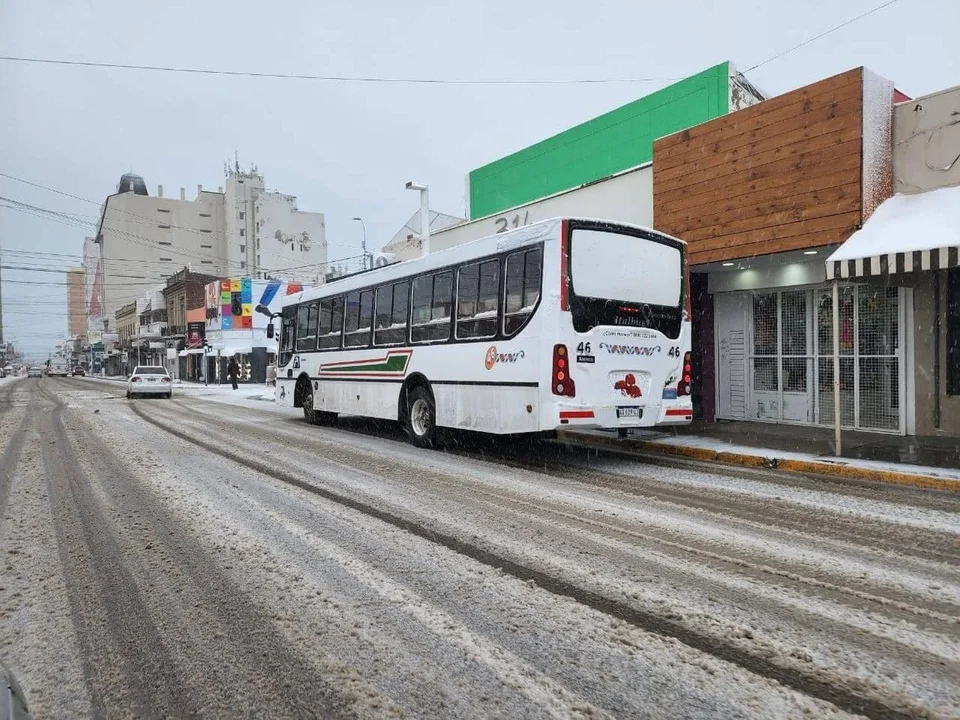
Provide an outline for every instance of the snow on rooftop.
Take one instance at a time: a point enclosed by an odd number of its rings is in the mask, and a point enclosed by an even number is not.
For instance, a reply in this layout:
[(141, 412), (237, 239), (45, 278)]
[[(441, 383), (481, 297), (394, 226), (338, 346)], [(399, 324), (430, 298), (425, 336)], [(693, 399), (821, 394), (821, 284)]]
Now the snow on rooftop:
[(827, 262), (852, 260), (894, 253), (933, 250), (946, 247), (960, 247), (960, 185), (916, 194), (901, 194), (895, 195), (881, 203), (868, 221), (828, 258)]

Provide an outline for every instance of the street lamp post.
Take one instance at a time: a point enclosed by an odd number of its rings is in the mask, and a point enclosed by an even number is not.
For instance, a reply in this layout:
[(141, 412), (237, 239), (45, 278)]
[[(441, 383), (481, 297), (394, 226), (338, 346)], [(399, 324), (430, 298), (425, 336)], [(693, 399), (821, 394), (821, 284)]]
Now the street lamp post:
[(416, 190), (420, 192), (421, 206), (420, 216), (422, 249), (424, 255), (429, 254), (430, 250), (430, 230), (429, 189), (427, 185), (410, 181), (406, 183), (406, 189)]
[(353, 217), (352, 220), (360, 222), (362, 229), (362, 241), (363, 263), (363, 269), (366, 270), (368, 269), (367, 265), (368, 255), (366, 245), (366, 234), (364, 221), (359, 217)]

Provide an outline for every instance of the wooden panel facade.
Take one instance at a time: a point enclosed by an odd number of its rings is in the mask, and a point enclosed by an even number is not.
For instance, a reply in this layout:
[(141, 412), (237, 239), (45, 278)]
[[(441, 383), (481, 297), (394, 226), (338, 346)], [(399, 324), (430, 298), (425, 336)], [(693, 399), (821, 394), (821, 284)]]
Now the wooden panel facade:
[(860, 226), (862, 204), (863, 108), (863, 71), (860, 67), (656, 141), (654, 145), (653, 179), (655, 227), (687, 241), (692, 265), (823, 246), (841, 242)]

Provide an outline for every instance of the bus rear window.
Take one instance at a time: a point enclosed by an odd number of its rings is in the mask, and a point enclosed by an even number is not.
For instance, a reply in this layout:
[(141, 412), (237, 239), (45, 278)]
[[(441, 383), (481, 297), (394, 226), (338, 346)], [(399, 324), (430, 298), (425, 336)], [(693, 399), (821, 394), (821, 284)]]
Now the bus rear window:
[(572, 233), (571, 254), (571, 272), (574, 291), (578, 296), (631, 303), (676, 307), (681, 306), (682, 278), (682, 258), (680, 250), (673, 246), (634, 236), (596, 230), (576, 229)]
[(684, 288), (682, 247), (666, 237), (663, 243), (642, 234), (619, 233), (603, 229), (574, 227), (570, 239), (570, 308), (576, 332), (586, 332), (597, 326), (618, 326), (641, 327), (656, 330), (671, 338), (679, 337), (684, 306), (683, 297)]

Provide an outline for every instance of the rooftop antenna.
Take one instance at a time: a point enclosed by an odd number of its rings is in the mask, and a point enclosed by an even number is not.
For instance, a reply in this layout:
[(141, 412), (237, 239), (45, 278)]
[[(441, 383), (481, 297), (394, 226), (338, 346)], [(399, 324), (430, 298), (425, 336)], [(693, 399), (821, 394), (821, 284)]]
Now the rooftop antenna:
[(238, 151), (235, 150), (235, 167), (236, 171), (239, 175), (240, 172), (239, 159)]

